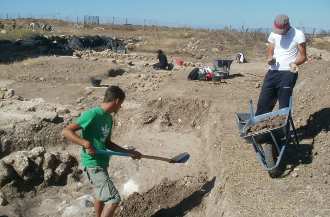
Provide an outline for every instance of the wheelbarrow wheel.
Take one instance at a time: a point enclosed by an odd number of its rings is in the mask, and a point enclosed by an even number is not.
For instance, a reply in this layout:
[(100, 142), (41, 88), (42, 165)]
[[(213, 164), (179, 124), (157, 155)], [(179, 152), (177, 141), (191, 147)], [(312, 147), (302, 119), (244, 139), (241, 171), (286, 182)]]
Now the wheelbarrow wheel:
[[(269, 167), (274, 167), (276, 163), (278, 154), (276, 148), (274, 144), (269, 144), (265, 143), (263, 146), (264, 153), (265, 159), (268, 168)], [(281, 161), (279, 166), (273, 169), (268, 171), (269, 174), (271, 178), (277, 178), (282, 174), (281, 165)]]

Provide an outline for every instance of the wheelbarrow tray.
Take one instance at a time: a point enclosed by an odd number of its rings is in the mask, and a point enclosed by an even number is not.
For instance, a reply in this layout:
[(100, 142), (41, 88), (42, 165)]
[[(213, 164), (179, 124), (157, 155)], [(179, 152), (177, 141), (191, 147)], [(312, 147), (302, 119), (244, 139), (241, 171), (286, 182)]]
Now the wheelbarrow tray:
[[(264, 134), (268, 134), (271, 132), (275, 135), (276, 135), (280, 138), (285, 136), (286, 134), (285, 133), (287, 128), (289, 117), (290, 111), (290, 107), (286, 107), (275, 111), (256, 116), (253, 116), (249, 113), (236, 113), (236, 120), (239, 131), (240, 132), (240, 136), (249, 142), (251, 142), (252, 138), (252, 137), (256, 140), (260, 142), (261, 142), (266, 139)], [(248, 129), (253, 126), (259, 123), (275, 116), (285, 116), (285, 121), (279, 126), (272, 128), (268, 128), (255, 132), (248, 132)]]

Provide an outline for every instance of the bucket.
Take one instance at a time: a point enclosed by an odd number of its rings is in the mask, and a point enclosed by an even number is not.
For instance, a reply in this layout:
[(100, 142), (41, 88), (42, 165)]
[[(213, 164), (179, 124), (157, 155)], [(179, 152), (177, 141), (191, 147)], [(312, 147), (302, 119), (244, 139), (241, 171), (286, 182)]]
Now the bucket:
[(97, 87), (99, 87), (101, 83), (102, 79), (98, 78), (93, 78), (93, 77), (90, 79), (92, 86)]
[(175, 61), (176, 65), (181, 66), (183, 65), (184, 61), (181, 59), (175, 59)]

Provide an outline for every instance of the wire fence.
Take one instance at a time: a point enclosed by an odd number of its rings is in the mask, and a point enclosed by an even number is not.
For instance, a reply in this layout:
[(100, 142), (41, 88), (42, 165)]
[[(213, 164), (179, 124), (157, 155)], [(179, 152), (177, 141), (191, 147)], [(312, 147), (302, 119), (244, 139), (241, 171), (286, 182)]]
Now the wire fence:
[[(239, 27), (230, 25), (222, 25), (220, 24), (215, 27), (204, 27), (194, 26), (190, 24), (183, 23), (177, 22), (161, 22), (157, 20), (140, 18), (125, 17), (111, 16), (95, 16), (91, 15), (77, 16), (63, 16), (58, 13), (52, 14), (41, 14), (37, 15), (31, 14), (24, 14), (24, 16), (18, 14), (4, 13), (0, 13), (0, 19), (19, 19), (23, 18), (28, 19), (56, 19), (78, 24), (91, 25), (130, 25), (151, 26), (155, 26), (159, 27), (163, 26), (183, 28), (193, 28), (213, 30), (240, 31), (238, 32), (259, 32), (270, 33), (272, 30), (272, 28), (256, 28), (248, 27), (243, 25)], [(314, 35), (329, 35), (330, 31), (329, 29), (309, 27), (301, 26), (296, 27), (300, 29), (307, 34)]]

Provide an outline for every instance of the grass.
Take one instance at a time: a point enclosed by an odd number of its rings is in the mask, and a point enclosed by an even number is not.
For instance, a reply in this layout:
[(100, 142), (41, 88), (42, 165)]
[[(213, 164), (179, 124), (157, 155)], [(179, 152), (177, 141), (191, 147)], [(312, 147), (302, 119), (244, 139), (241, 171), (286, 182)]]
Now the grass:
[(19, 39), (27, 39), (32, 37), (33, 36), (40, 35), (40, 33), (38, 32), (34, 32), (30, 30), (22, 29), (18, 29), (14, 30), (5, 30), (8, 32), (4, 33), (0, 33), (0, 40), (6, 40), (15, 41)]
[(319, 49), (329, 51), (330, 53), (330, 40), (328, 38), (324, 38), (320, 37), (321, 38), (313, 38), (311, 42), (312, 42), (312, 46)]

